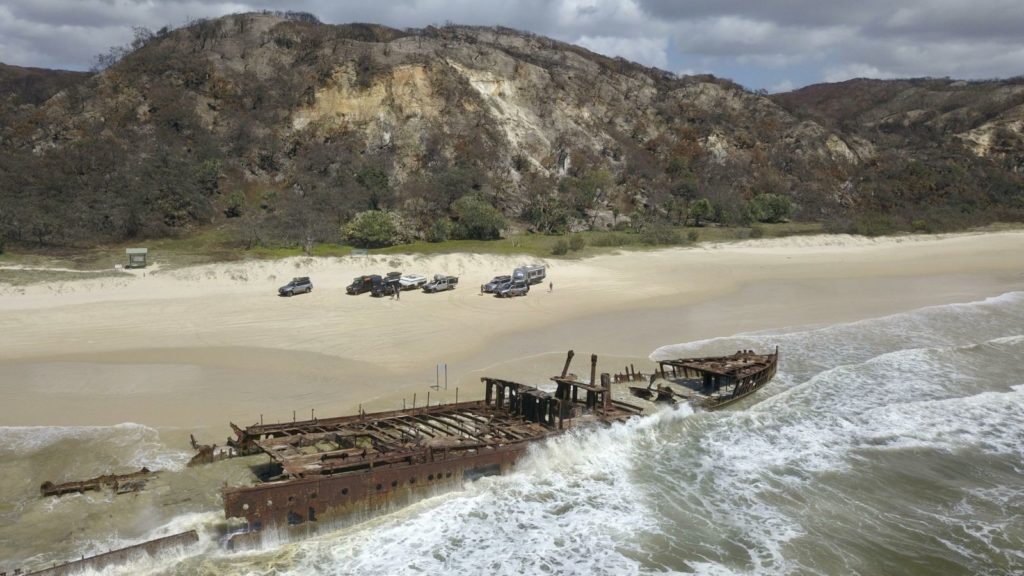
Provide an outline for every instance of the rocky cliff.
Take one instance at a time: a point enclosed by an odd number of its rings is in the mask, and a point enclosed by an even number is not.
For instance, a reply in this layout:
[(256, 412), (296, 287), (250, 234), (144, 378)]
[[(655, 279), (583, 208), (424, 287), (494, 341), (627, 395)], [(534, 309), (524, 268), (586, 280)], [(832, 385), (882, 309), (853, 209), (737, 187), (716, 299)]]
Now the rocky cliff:
[(360, 24), (335, 26), (276, 15), (243, 13), (159, 33), (112, 66), (94, 75), (61, 76), (60, 84), (19, 83), (17, 70), (5, 67), (0, 82), (9, 95), (0, 108), (0, 233), (10, 241), (67, 244), (176, 233), (223, 220), (246, 232), (251, 241), (335, 240), (339, 226), (363, 209), (399, 210), (410, 229), (423, 234), (438, 219), (452, 218), (452, 203), (465, 194), (477, 194), (499, 208), (520, 227), (549, 231), (607, 225), (627, 217), (634, 222), (682, 222), (695, 199), (709, 198), (717, 221), (749, 221), (748, 202), (757, 195), (772, 194), (790, 199), (797, 218), (829, 221), (842, 227), (866, 215), (885, 214), (897, 225), (919, 220), (947, 225), (1020, 217), (1022, 204), (1024, 82), (858, 81), (813, 87), (770, 97), (710, 76), (679, 76), (509, 29), (450, 26), (407, 31)]

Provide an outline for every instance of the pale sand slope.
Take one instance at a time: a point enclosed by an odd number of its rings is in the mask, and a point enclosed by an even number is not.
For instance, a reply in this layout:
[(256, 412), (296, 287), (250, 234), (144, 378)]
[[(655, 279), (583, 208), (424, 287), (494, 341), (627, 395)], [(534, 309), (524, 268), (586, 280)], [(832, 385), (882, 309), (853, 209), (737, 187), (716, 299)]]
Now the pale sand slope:
[[(617, 363), (645, 357), (660, 345), (786, 326), (852, 320), (935, 304), (974, 300), (1024, 288), (1024, 232), (875, 239), (840, 236), (796, 237), (545, 262), (555, 291), (536, 285), (528, 297), (506, 300), (480, 295), (478, 285), (533, 258), (464, 254), (425, 256), (306, 258), (211, 265), (171, 271), (150, 268), (130, 278), (100, 278), (14, 288), (0, 284), (0, 424), (101, 424), (135, 421), (164, 426), (222, 426), (226, 419), (252, 420), (265, 412), (269, 420), (309, 416), (311, 407), (324, 416), (364, 403), (371, 408), (394, 408), (417, 392), (421, 405), (440, 361), (449, 363), (449, 386), (475, 396), (481, 369), (508, 378), (544, 377), (559, 370), (562, 351), (572, 347), (582, 354), (574, 370), (584, 373), (589, 352), (619, 356)], [(458, 289), (437, 295), (406, 291), (400, 300), (345, 296), (344, 288), (355, 275), (391, 271), (456, 274), (461, 278)], [(298, 274), (313, 277), (313, 294), (278, 298), (276, 288)]]

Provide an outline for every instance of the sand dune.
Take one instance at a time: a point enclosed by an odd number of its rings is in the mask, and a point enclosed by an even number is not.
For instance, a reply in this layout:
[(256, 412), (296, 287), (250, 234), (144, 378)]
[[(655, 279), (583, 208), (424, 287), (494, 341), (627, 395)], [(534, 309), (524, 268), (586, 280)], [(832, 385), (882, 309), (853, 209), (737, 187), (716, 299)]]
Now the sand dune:
[[(0, 424), (143, 422), (169, 426), (223, 423), (224, 418), (315, 407), (342, 409), (358, 403), (393, 402), (433, 383), (439, 362), (448, 363), (451, 381), (469, 388), (480, 369), (494, 365), (525, 375), (550, 373), (551, 355), (569, 348), (641, 358), (660, 345), (748, 330), (857, 319), (927, 305), (974, 299), (1024, 288), (1024, 232), (872, 239), (843, 236), (811, 236), (612, 254), (579, 260), (546, 260), (549, 280), (523, 298), (504, 300), (479, 294), (479, 284), (535, 258), (468, 254), (310, 258), (240, 262), (167, 270), (155, 266), (125, 278), (91, 278), (18, 287), (0, 285)], [(460, 275), (459, 288), (442, 294), (406, 293), (397, 300), (345, 295), (344, 287), (356, 275), (389, 271)], [(313, 293), (284, 299), (275, 295), (278, 286), (297, 275), (313, 277)], [(512, 366), (505, 361), (525, 357), (532, 359)]]

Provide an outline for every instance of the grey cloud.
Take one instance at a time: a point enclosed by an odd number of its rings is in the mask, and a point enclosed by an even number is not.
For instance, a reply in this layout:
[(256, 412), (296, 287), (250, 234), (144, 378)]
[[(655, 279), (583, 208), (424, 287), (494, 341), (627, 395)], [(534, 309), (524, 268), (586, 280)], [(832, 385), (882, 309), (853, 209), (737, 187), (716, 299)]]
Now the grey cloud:
[(1022, 74), (1024, 13), (1019, 0), (869, 0), (830, 2), (813, 0), (401, 0), (370, 2), (359, 0), (248, 0), (226, 1), (182, 0), (0, 0), (0, 61), (29, 66), (87, 68), (96, 54), (130, 41), (135, 25), (155, 29), (166, 25), (179, 26), (192, 19), (268, 8), (311, 12), (327, 23), (374, 22), (398, 28), (411, 28), (450, 22), (477, 25), (501, 25), (576, 43), (605, 54), (637, 60), (644, 64), (678, 70), (701, 70), (728, 77), (750, 87), (787, 86), (797, 77), (801, 83), (859, 75), (879, 77), (907, 76), (1002, 77)]

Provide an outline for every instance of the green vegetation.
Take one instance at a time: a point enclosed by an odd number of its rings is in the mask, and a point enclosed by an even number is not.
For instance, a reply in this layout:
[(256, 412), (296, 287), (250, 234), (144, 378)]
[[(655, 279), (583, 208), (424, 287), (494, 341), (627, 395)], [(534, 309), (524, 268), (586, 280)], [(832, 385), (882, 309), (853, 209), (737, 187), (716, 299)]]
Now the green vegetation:
[(709, 218), (714, 212), (711, 202), (706, 198), (701, 198), (692, 204), (689, 211), (689, 215), (694, 221), (696, 226), (701, 226), (703, 222)]
[(368, 210), (357, 214), (343, 228), (343, 235), (347, 241), (355, 247), (364, 248), (377, 248), (396, 245), (401, 243), (405, 240), (402, 231), (404, 227), (401, 218), (397, 213), (378, 210)]
[(788, 220), (792, 212), (793, 206), (789, 198), (777, 194), (768, 193), (755, 196), (748, 205), (748, 212), (751, 219), (758, 222), (771, 223), (778, 223)]
[[(825, 233), (820, 223), (791, 223), (759, 224), (749, 227), (706, 226), (698, 230), (692, 227), (676, 227), (649, 233), (655, 237), (642, 233), (622, 231), (586, 231), (565, 235), (517, 234), (495, 240), (451, 240), (440, 242), (419, 241), (369, 250), (369, 254), (416, 254), (471, 253), (505, 255), (531, 255), (541, 258), (555, 256), (585, 257), (621, 250), (643, 250), (670, 245), (651, 241), (659, 238), (674, 240), (674, 245), (687, 246), (697, 241), (717, 243), (756, 238), (772, 238)], [(260, 246), (247, 249), (223, 229), (211, 228), (185, 238), (147, 241), (138, 243), (150, 248), (150, 260), (164, 270), (193, 265), (249, 259), (275, 259), (307, 255), (302, 246)], [(124, 245), (71, 250), (65, 249), (36, 249), (0, 255), (0, 267), (13, 266), (44, 268), (69, 268), (83, 272), (63, 272), (40, 270), (0, 270), (0, 282), (18, 285), (46, 281), (80, 279), (86, 272), (101, 277), (122, 275), (112, 267), (124, 262)], [(320, 257), (343, 257), (351, 254), (352, 247), (329, 243), (314, 244), (308, 255)], [(1011, 224), (995, 224), (982, 229), (986, 231), (1017, 230), (1020, 226)], [(873, 232), (870, 222), (861, 222), (857, 224), (868, 232)], [(556, 254), (564, 245), (565, 253)]]
[[(349, 245), (423, 253), (458, 250), (573, 255), (624, 247), (635, 249), (801, 232), (802, 228), (869, 235), (959, 230), (999, 221), (1024, 222), (1024, 134), (1009, 118), (1024, 102), (1020, 79), (965, 84), (946, 80), (864, 81), (815, 86), (769, 97), (746, 92), (729, 81), (706, 76), (677, 77), (534, 36), (518, 50), (513, 42), (494, 42), (494, 31), (452, 25), (404, 31), (366, 24), (323, 26), (310, 14), (286, 12), (280, 21), (244, 14), (191, 22), (179, 29), (137, 30), (131, 42), (97, 59), (102, 75), (41, 72), (0, 65), (0, 253), (98, 253), (127, 245), (147, 245), (173, 265), (242, 258), (347, 253)], [(516, 70), (538, 71), (543, 84), (520, 93), (516, 103), (528, 116), (543, 119), (527, 139), (508, 138), (505, 121), (459, 71), (479, 49), (514, 62)], [(371, 91), (414, 60), (432, 101), (407, 102), (401, 91), (390, 93), (373, 119), (347, 118), (345, 128), (317, 115), (315, 106), (324, 90)], [(563, 110), (593, 111), (592, 78), (604, 85), (606, 76), (616, 78), (616, 93), (646, 93), (643, 115), (628, 98), (602, 98), (603, 116), (616, 121), (580, 124)], [(414, 35), (420, 56), (393, 55), (387, 42)], [(977, 130), (986, 137), (983, 154), (960, 135)], [(415, 122), (396, 121), (420, 106), (427, 107)], [(533, 234), (500, 236), (524, 228)], [(805, 122), (823, 129), (798, 130)], [(247, 53), (248, 66), (235, 59)]]
[(454, 227), (453, 237), (463, 239), (490, 240), (499, 238), (502, 230), (507, 227), (507, 222), (500, 212), (485, 199), (477, 195), (467, 195), (461, 197), (453, 203), (452, 207), (457, 215), (457, 222)]

